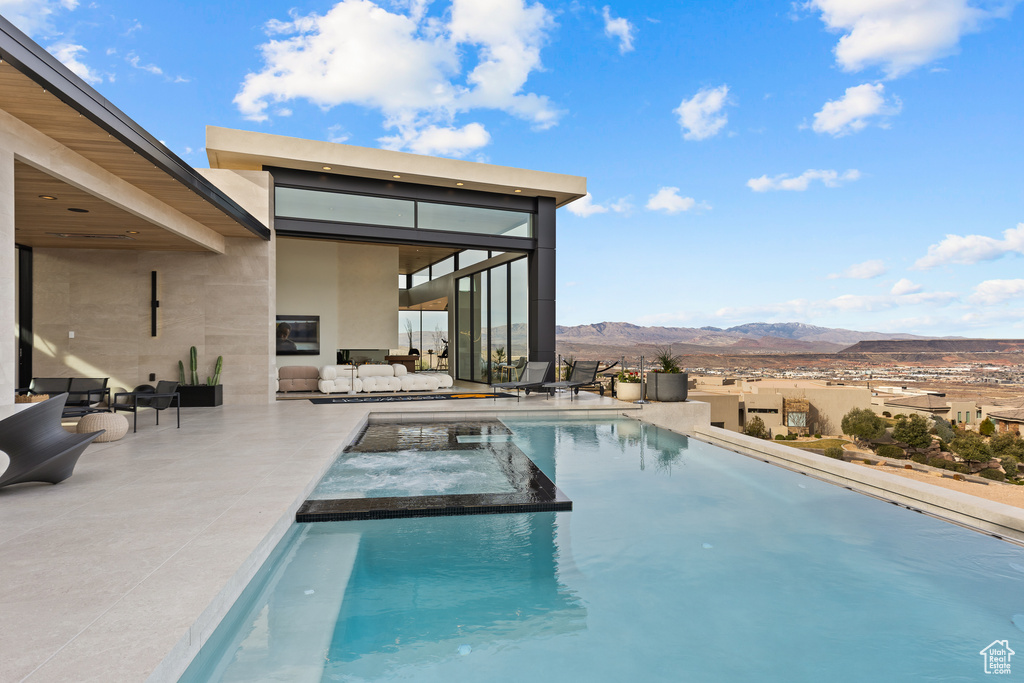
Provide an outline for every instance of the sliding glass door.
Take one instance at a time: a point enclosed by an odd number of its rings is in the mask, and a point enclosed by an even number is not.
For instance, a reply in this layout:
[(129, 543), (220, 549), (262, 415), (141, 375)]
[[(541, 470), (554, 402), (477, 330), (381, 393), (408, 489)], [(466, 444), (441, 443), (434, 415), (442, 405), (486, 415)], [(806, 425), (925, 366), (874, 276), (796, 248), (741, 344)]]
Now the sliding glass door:
[(457, 330), (456, 361), (456, 379), (486, 383), (502, 381), (501, 366), (515, 363), (519, 358), (528, 358), (528, 295), (527, 262), (525, 257), (509, 263), (503, 264), (457, 279), (456, 286), (456, 322)]

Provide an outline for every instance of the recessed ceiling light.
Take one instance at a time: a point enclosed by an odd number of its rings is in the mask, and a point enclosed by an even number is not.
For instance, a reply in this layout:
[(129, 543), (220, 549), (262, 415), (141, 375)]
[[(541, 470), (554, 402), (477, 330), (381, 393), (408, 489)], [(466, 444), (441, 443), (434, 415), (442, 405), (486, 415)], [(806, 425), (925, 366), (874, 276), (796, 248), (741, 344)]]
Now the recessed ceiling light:
[(395, 173), (392, 177), (396, 179), (400, 179), (401, 177), (400, 175), (396, 174)]
[(133, 230), (127, 230), (129, 231), (125, 231), (129, 234), (139, 234), (139, 231)]
[(457, 182), (456, 185), (459, 186), (464, 186), (464, 183), (462, 182)]
[(46, 200), (55, 200), (58, 198), (57, 197), (50, 195), (39, 195), (39, 198)]
[(332, 170), (332, 167), (330, 166), (322, 166), (322, 169), (328, 171)]
[(515, 189), (514, 192), (516, 193), (520, 193), (523, 191), (520, 189)]
[(90, 211), (89, 210), (81, 208), (68, 207), (70, 208), (66, 209), (71, 212), (80, 213), (87, 213)]

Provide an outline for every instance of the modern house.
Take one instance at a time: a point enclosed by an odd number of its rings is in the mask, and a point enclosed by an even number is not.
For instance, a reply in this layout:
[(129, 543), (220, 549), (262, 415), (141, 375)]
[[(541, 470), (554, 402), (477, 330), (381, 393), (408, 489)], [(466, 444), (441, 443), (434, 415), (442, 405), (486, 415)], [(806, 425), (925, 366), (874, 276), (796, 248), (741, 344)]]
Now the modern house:
[[(115, 386), (131, 387), (155, 379), (174, 379), (191, 346), (197, 346), (200, 378), (210, 375), (214, 358), (223, 356), (224, 402), (255, 405), (275, 400), (277, 364), (333, 365), (339, 352), (355, 349), (395, 349), (401, 311), (438, 311), (432, 323), (451, 343), (449, 371), (460, 381), (487, 382), (497, 357), (554, 360), (556, 209), (586, 194), (586, 178), (218, 128), (207, 129), (210, 169), (193, 169), (6, 20), (0, 18), (0, 297), (0, 327), (13, 342), (0, 346), (0, 405), (13, 402), (14, 389), (39, 376), (104, 376)], [(277, 356), (274, 339), (277, 315), (313, 317), (318, 321), (319, 351), (311, 356)]]

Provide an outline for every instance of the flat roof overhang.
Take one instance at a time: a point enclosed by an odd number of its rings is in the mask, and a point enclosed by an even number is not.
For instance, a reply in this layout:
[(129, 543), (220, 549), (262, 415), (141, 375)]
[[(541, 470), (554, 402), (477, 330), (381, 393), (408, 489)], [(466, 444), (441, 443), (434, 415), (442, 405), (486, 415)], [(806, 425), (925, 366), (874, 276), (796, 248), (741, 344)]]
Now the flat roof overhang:
[(401, 182), (439, 187), (481, 191), (527, 197), (553, 197), (557, 208), (583, 197), (587, 193), (585, 177), (560, 174), (385, 150), (232, 129), (208, 126), (206, 146), (211, 168), (242, 170), (263, 170), (266, 166), (389, 181), (400, 177)]
[[(95, 247), (222, 251), (224, 237), (245, 237), (270, 240), (270, 229), (221, 191), (4, 18), (0, 16), (0, 110), (9, 131), (21, 128), (27, 133), (52, 139), (75, 154), (83, 182), (65, 177), (15, 149), (16, 241), (26, 246), (53, 247)], [(135, 200), (118, 203), (103, 189), (118, 184), (136, 193)], [(87, 164), (110, 174), (106, 182), (85, 182)], [(59, 237), (55, 234), (90, 234), (89, 238)], [(39, 195), (58, 196), (58, 201), (41, 201)], [(125, 235), (135, 231), (129, 238), (105, 238), (114, 233)], [(87, 209), (88, 213), (66, 211), (70, 207)], [(161, 226), (162, 217), (173, 217)]]

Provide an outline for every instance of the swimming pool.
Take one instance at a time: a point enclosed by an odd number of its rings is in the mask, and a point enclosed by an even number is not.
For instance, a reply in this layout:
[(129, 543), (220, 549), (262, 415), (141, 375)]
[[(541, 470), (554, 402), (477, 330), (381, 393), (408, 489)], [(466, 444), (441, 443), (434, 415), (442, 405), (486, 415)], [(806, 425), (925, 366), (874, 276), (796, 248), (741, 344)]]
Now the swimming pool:
[(578, 681), (759, 681), (974, 680), (984, 675), (982, 649), (997, 639), (1024, 645), (1024, 592), (1024, 548), (691, 439), (632, 421), (507, 421), (515, 445), (575, 501), (572, 512), (296, 524), (181, 680), (394, 681), (518, 681), (552, 677)]

